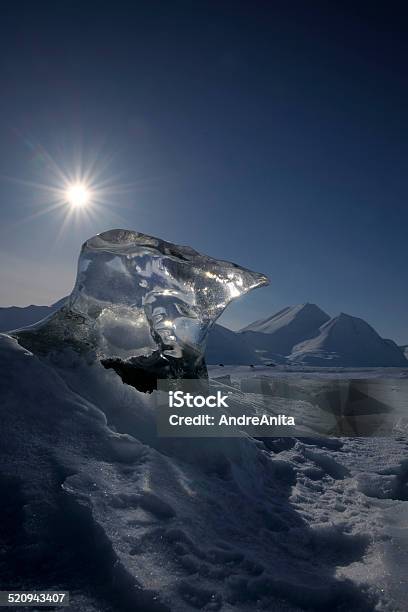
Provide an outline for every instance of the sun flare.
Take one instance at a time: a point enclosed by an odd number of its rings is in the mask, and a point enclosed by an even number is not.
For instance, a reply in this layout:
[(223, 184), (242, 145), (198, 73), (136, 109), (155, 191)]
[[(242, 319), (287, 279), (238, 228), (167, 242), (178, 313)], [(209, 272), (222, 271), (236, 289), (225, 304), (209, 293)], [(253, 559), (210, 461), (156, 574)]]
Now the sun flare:
[[(55, 236), (56, 243), (75, 225), (76, 228), (88, 226), (94, 228), (107, 223), (116, 225), (123, 224), (124, 220), (118, 210), (123, 204), (123, 197), (128, 194), (132, 194), (142, 186), (142, 182), (123, 183), (118, 181), (120, 175), (115, 175), (111, 173), (112, 156), (103, 155), (101, 151), (76, 151), (64, 160), (64, 165), (58, 160), (53, 157), (42, 147), (38, 145), (38, 157), (40, 161), (41, 181), (30, 181), (21, 179), (9, 178), (14, 182), (30, 188), (30, 197), (35, 207), (34, 211), (19, 222), (27, 223), (38, 217), (51, 214), (60, 220), (60, 227)], [(33, 198), (32, 189), (37, 192)]]
[(90, 200), (91, 194), (88, 188), (84, 184), (78, 183), (69, 186), (66, 191), (66, 199), (69, 204), (74, 208), (81, 208), (87, 205)]

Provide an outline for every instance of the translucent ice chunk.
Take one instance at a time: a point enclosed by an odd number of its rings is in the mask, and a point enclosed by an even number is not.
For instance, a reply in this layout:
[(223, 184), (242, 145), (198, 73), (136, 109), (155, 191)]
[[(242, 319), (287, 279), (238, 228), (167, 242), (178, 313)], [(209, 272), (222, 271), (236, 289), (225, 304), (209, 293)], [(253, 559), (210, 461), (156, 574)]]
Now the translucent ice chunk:
[(76, 284), (66, 305), (51, 318), (29, 330), (22, 330), (17, 334), (21, 343), (33, 349), (47, 351), (61, 342), (68, 343), (78, 350), (93, 350), (106, 365), (117, 370), (120, 364), (122, 376), (124, 365), (181, 377), (200, 374), (204, 371), (204, 352), (208, 330), (232, 300), (256, 287), (269, 283), (267, 277), (229, 262), (213, 259), (186, 246), (179, 246), (154, 237), (128, 230), (111, 230), (93, 237), (84, 243), (80, 254)]

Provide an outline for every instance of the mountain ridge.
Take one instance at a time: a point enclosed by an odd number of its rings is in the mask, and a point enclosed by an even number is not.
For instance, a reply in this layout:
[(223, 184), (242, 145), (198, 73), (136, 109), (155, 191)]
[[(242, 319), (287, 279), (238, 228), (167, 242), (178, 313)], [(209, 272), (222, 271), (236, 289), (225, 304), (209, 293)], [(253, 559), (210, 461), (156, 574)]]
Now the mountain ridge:
[(328, 320), (330, 316), (314, 303), (306, 302), (298, 305), (288, 306), (265, 318), (253, 322), (239, 330), (240, 332), (253, 331), (265, 333), (273, 333), (282, 327), (282, 325), (294, 320), (297, 317), (303, 317), (316, 318), (319, 320), (324, 319)]
[(59, 309), (68, 297), (64, 297), (49, 306), (31, 304), (31, 305), (23, 307), (14, 306), (6, 307), (0, 307), (0, 333), (27, 326), (36, 323)]
[(240, 332), (245, 337), (248, 344), (262, 351), (265, 358), (270, 359), (275, 355), (288, 356), (292, 351), (294, 346), (305, 340), (313, 338), (320, 326), (330, 319), (330, 316), (316, 305), (311, 303), (304, 303), (282, 309), (273, 315), (264, 319), (259, 320), (243, 328)]
[(314, 337), (296, 345), (288, 359), (292, 363), (316, 366), (365, 367), (408, 367), (408, 362), (403, 353), (394, 341), (382, 338), (371, 325), (363, 319), (342, 312), (328, 321), (319, 328), (319, 333)]

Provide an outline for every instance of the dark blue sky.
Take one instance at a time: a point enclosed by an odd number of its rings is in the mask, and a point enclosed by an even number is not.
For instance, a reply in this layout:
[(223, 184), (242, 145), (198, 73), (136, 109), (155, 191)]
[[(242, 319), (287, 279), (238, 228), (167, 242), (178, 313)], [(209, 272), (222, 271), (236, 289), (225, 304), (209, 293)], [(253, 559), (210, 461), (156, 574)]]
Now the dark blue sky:
[[(2, 2), (0, 9), (0, 217), (0, 305), (50, 302), (71, 290), (80, 244), (89, 236), (112, 227), (123, 226), (191, 245), (213, 256), (228, 259), (268, 274), (273, 282), (232, 306), (222, 320), (233, 328), (290, 304), (312, 301), (334, 315), (341, 311), (363, 317), (384, 335), (408, 343), (407, 227), (408, 91), (407, 61), (408, 37), (407, 17), (397, 4), (317, 2), (210, 1), (80, 2)], [(94, 161), (102, 179), (113, 183), (108, 202), (91, 220), (79, 219), (64, 224), (62, 209), (35, 216), (49, 205), (47, 193), (32, 184), (55, 185), (54, 162), (68, 174), (81, 154), (84, 168)]]

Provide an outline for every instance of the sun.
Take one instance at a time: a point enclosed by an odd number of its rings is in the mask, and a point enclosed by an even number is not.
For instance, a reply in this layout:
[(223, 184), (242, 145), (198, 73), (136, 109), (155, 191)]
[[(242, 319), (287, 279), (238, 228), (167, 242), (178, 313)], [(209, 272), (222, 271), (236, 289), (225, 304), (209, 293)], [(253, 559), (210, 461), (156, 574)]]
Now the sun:
[(81, 208), (86, 206), (90, 201), (91, 197), (91, 193), (85, 184), (79, 183), (69, 185), (66, 191), (66, 201), (70, 204), (72, 208)]
[(21, 222), (26, 223), (38, 217), (51, 214), (60, 219), (60, 228), (55, 236), (56, 244), (66, 231), (74, 225), (78, 228), (85, 225), (95, 227), (107, 223), (106, 219), (117, 226), (125, 221), (118, 211), (124, 195), (132, 193), (139, 188), (139, 183), (118, 184), (118, 176), (106, 173), (114, 157), (103, 155), (103, 150), (87, 151), (75, 150), (70, 157), (70, 163), (65, 166), (55, 159), (42, 147), (38, 147), (41, 164), (42, 177), (48, 182), (38, 182), (19, 179), (10, 179), (29, 188), (32, 197), (32, 187), (39, 192), (32, 200), (36, 207), (33, 213), (24, 217)]

